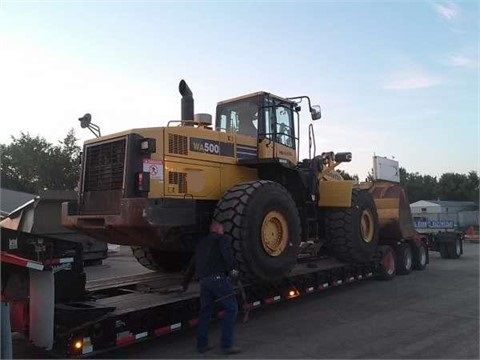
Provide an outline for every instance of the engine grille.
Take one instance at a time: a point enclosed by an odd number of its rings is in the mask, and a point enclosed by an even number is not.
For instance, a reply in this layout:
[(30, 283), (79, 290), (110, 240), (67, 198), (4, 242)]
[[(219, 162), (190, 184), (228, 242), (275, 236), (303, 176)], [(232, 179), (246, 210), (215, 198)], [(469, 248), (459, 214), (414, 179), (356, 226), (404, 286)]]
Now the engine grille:
[(169, 134), (168, 145), (168, 149), (169, 153), (176, 154), (184, 155), (188, 155), (188, 138), (185, 136), (174, 134)]
[(169, 172), (169, 174), (168, 178), (169, 184), (174, 184), (178, 185), (178, 192), (181, 193), (187, 193), (187, 190), (186, 173), (174, 172)]
[(123, 183), (125, 160), (126, 139), (119, 140), (96, 145), (88, 146), (86, 150), (85, 162), (84, 191), (99, 191), (118, 190), (123, 188)]

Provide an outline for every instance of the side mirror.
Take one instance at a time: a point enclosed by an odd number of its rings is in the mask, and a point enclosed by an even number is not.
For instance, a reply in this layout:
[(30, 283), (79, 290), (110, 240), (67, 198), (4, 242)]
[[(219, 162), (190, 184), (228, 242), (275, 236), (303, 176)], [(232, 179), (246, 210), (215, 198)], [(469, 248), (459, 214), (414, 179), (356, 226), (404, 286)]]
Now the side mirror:
[(78, 119), (80, 122), (81, 128), (88, 128), (96, 137), (100, 137), (101, 135), (100, 129), (99, 126), (92, 123), (91, 122), (92, 117), (91, 114), (87, 113), (82, 117)]
[(91, 123), (91, 114), (87, 113), (84, 116), (78, 119), (80, 122), (81, 128), (88, 128)]
[(321, 118), (321, 109), (319, 105), (315, 105), (311, 107), (310, 110), (312, 118), (312, 120), (317, 120)]

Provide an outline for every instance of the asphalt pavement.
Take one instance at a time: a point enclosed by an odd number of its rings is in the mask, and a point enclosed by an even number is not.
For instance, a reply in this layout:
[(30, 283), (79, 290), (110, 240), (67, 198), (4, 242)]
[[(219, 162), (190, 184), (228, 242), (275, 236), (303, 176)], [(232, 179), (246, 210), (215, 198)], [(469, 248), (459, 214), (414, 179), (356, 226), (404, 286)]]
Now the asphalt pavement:
[[(331, 289), (289, 302), (251, 311), (249, 323), (238, 322), (236, 328), (236, 342), (244, 351), (228, 358), (307, 358), (420, 359), (479, 359), (479, 244), (465, 243), (464, 254), (459, 260), (441, 259), (439, 253), (430, 253), (430, 263), (425, 271), (416, 271), (406, 276), (398, 276), (391, 281), (368, 280)], [(190, 329), (101, 354), (96, 358), (220, 358), (225, 357), (216, 349), (202, 356), (195, 353), (195, 331)], [(88, 279), (111, 276), (130, 275), (146, 271), (130, 256), (128, 249), (122, 247), (120, 252), (110, 255), (103, 265), (87, 268)], [(48, 356), (25, 345), (24, 341), (17, 338), (14, 343), (14, 358), (39, 358)], [(217, 343), (220, 335), (219, 326), (216, 322), (211, 328), (211, 343)]]

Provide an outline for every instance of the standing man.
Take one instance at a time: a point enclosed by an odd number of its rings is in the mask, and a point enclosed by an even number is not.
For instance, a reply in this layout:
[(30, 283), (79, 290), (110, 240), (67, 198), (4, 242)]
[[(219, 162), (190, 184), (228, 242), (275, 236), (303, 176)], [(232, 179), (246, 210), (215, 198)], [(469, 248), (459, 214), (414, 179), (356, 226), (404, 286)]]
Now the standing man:
[(186, 273), (182, 286), (184, 291), (188, 288), (188, 284), (195, 273), (195, 278), (199, 279), (200, 287), (200, 311), (197, 332), (197, 349), (201, 354), (214, 348), (208, 343), (208, 334), (209, 324), (214, 308), (215, 302), (219, 302), (223, 306), (225, 313), (221, 326), (221, 349), (224, 354), (235, 354), (240, 352), (239, 348), (233, 346), (234, 336), (234, 326), (238, 311), (238, 306), (234, 290), (230, 278), (234, 278), (238, 277), (239, 273), (234, 267), (234, 261), (233, 252), (230, 239), (224, 235), (224, 230), (222, 224), (214, 220), (211, 224), (209, 234), (200, 240), (197, 245), (195, 254)]

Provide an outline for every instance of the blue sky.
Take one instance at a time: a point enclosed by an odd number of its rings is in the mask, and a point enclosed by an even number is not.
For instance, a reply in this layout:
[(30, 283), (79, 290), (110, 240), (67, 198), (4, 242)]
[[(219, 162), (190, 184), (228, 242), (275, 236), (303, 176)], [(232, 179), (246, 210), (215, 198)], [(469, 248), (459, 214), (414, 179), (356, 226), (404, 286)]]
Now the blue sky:
[[(214, 113), (217, 101), (263, 89), (281, 96), (309, 95), (314, 102), (322, 106), (323, 118), (315, 123), (317, 151), (353, 151), (353, 162), (340, 168), (363, 177), (371, 167), (372, 154), (394, 157), (409, 171), (437, 176), (450, 171), (465, 173), (479, 168), (479, 6), (477, 1), (297, 2), (16, 2), (1, 1), (0, 6), (0, 103), (2, 126), (0, 142), (7, 143), (22, 131), (40, 135), (53, 142), (61, 139), (72, 126), (82, 141), (91, 137), (90, 132), (79, 128), (77, 118), (89, 111), (104, 134), (137, 127), (163, 126), (170, 120), (180, 118), (179, 80), (185, 79), (194, 93), (196, 112)], [(303, 118), (302, 155), (307, 156), (307, 127), (310, 121), (305, 111)]]

